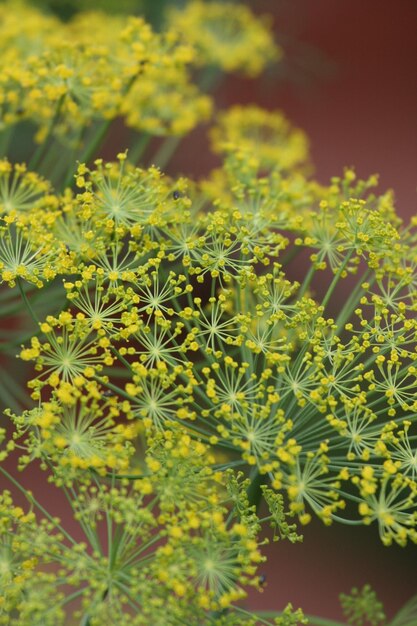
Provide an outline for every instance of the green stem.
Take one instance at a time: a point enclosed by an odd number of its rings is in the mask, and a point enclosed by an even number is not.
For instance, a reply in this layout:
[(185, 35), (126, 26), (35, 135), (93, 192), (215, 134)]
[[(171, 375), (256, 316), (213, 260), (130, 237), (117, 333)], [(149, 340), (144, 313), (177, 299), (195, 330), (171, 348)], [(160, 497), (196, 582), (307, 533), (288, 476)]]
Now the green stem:
[(389, 626), (413, 626), (413, 625), (417, 619), (417, 596), (413, 596), (399, 611), (394, 617), (393, 619), (389, 624)]
[(73, 164), (76, 162), (79, 149), (83, 144), (83, 139), (85, 135), (86, 127), (83, 125), (79, 130), (72, 142), (67, 148), (66, 151), (65, 158), (60, 157), (55, 159), (55, 163), (50, 176), (51, 181), (63, 192), (65, 188), (65, 179), (68, 168), (68, 164)]
[(80, 626), (90, 626), (90, 622), (89, 615), (87, 614), (83, 616), (80, 622)]
[[(134, 566), (136, 559), (144, 552), (148, 551), (150, 547), (151, 547), (156, 543), (160, 542), (160, 537), (157, 535), (153, 535), (149, 540), (144, 543), (134, 552), (129, 555), (126, 559), (124, 565), (125, 568), (129, 568)], [(152, 554), (148, 553), (145, 558), (152, 558)]]
[(332, 281), (322, 301), (321, 305), (322, 305), (324, 309), (327, 305), (334, 291), (336, 286), (338, 283), (350, 260), (353, 254), (353, 250), (351, 250), (344, 260), (342, 264), (339, 268)]
[(167, 165), (176, 151), (182, 139), (182, 136), (170, 136), (165, 139), (160, 147), (157, 151), (153, 158), (153, 164), (162, 169)]
[(137, 164), (139, 160), (142, 156), (146, 149), (151, 139), (151, 135), (147, 134), (148, 133), (144, 133), (136, 139), (132, 145), (133, 146), (129, 151), (128, 155), (129, 157), (129, 161), (134, 164)]
[(280, 264), (284, 267), (287, 267), (296, 256), (300, 253), (302, 249), (301, 246), (297, 246), (293, 244), (291, 247), (287, 248), (286, 252), (282, 257), (280, 260)]
[[(113, 117), (102, 122), (92, 140), (86, 148), (81, 156), (80, 163), (88, 163), (96, 153), (98, 149), (102, 144), (113, 121)], [(135, 82), (139, 72), (131, 78), (123, 91), (123, 95), (126, 96), (129, 92)], [(64, 188), (71, 184), (75, 171), (70, 170), (64, 182)]]
[(0, 472), (25, 496), (28, 501), (38, 508), (41, 513), (62, 533), (70, 543), (74, 545), (78, 545), (77, 543), (62, 526), (58, 523), (57, 519), (50, 515), (50, 514), (34, 497), (32, 493), (28, 491), (6, 470), (0, 465)]
[[(364, 523), (362, 519), (357, 520), (353, 520), (346, 518), (342, 518), (334, 514), (332, 514), (332, 520), (334, 520), (340, 523), (344, 524), (348, 526), (363, 526)], [(349, 497), (351, 497), (350, 494)]]
[[(77, 590), (60, 600), (58, 604), (62, 607), (70, 603), (84, 593), (88, 588), (87, 586)], [(45, 615), (47, 615), (54, 607), (55, 609), (55, 603), (53, 607), (52, 605), (49, 609), (46, 610)]]
[(32, 319), (37, 327), (39, 326), (39, 320), (36, 315), (31, 305), (23, 288), (20, 277), (18, 277), (16, 281), (23, 301), (24, 301), (26, 307)]
[(14, 128), (13, 126), (9, 126), (9, 127), (3, 130), (0, 135), (0, 155), (1, 157), (5, 157), (7, 155), (9, 146), (12, 136)]
[(125, 391), (119, 387), (107, 381), (102, 380), (101, 378), (97, 376), (93, 376), (93, 379), (97, 381), (100, 384), (111, 390), (130, 401), (134, 401), (136, 399), (130, 395)]
[(30, 161), (28, 166), (30, 170), (35, 170), (39, 165), (41, 161), (45, 154), (47, 147), (49, 144), (55, 126), (58, 120), (65, 97), (63, 94), (59, 99), (56, 106), (55, 112), (48, 129), (47, 135), (45, 139), (38, 147), (32, 157)]
[(115, 346), (111, 346), (111, 350), (123, 365), (132, 373), (134, 373), (132, 369), (131, 365), (120, 353)]
[[(113, 532), (114, 532), (113, 526), (113, 522), (111, 514), (111, 511), (107, 505), (105, 514), (106, 518), (107, 536), (107, 548), (109, 568), (109, 574), (111, 574), (111, 571), (116, 561), (117, 555), (117, 546), (114, 542)], [(111, 478), (111, 487), (112, 491), (114, 490), (115, 482), (114, 474)], [(102, 491), (101, 484), (96, 480), (96, 484), (101, 493)], [(112, 508), (112, 502), (111, 498), (109, 504)]]
[[(86, 147), (79, 160), (80, 163), (88, 163), (92, 158), (95, 154), (98, 149), (102, 144), (113, 120), (109, 119), (101, 123), (95, 135), (92, 140), (87, 147)], [(74, 175), (76, 170), (70, 170), (64, 182), (64, 188), (65, 188), (71, 185)]]
[(307, 618), (312, 626), (344, 626), (346, 625), (340, 622), (316, 616), (306, 615)]
[(261, 486), (265, 484), (268, 480), (267, 475), (261, 474), (257, 468), (252, 472), (251, 481), (247, 491), (248, 498), (250, 506), (256, 506), (258, 508), (261, 499), (262, 493)]
[[(98, 552), (101, 552), (101, 547), (98, 539), (94, 532), (93, 528), (89, 528), (84, 522), (81, 515), (80, 518), (77, 520), (81, 528), (90, 544), (92, 548)], [(67, 488), (64, 486), (63, 488), (64, 494), (75, 517), (76, 511), (74, 505), (77, 497), (75, 492), (73, 488), (70, 488), (72, 494), (72, 498), (70, 495)], [(53, 473), (53, 468), (48, 464), (52, 473)]]
[[(367, 280), (370, 275), (370, 270), (367, 270), (356, 285), (349, 297), (342, 308), (339, 315), (336, 320), (335, 324), (336, 324), (338, 329), (343, 329), (344, 325), (348, 321), (357, 305), (360, 293), (364, 291), (362, 285)], [(370, 281), (374, 283), (374, 280)]]
[(314, 266), (315, 265), (310, 265), (309, 269), (301, 285), (299, 291), (298, 289), (297, 297), (300, 298), (305, 294), (309, 287), (311, 283), (316, 270)]

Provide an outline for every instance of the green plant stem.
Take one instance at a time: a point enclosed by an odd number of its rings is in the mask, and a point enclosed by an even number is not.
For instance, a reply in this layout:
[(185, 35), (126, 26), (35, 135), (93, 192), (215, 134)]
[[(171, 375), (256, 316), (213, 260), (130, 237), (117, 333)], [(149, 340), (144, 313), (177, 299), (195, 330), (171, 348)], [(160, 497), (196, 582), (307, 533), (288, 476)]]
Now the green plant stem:
[[(96, 133), (89, 144), (85, 149), (81, 156), (80, 161), (82, 163), (88, 163), (96, 153), (99, 148), (102, 144), (114, 119), (112, 119), (105, 120), (101, 123)], [(139, 72), (130, 79), (126, 87), (123, 91), (123, 95), (126, 96), (129, 92), (136, 80), (139, 74)], [(70, 170), (64, 182), (64, 189), (71, 184), (75, 172), (74, 170)]]
[[(335, 322), (338, 328), (338, 329), (344, 326), (344, 324), (348, 321), (357, 305), (358, 299), (361, 292), (363, 291), (362, 284), (367, 281), (371, 273), (369, 269), (368, 269), (361, 278), (352, 291), (349, 297), (340, 312), (340, 313)], [(370, 282), (373, 283), (374, 279)]]
[(345, 626), (345, 624), (337, 621), (319, 617), (315, 616), (307, 615), (306, 616), (309, 621), (309, 624), (311, 624), (311, 626)]
[[(342, 518), (334, 514), (332, 514), (332, 520), (333, 520), (348, 526), (363, 526), (364, 523), (362, 519), (357, 520), (353, 520), (345, 518)], [(349, 493), (349, 496), (351, 499), (352, 495), (351, 497)]]
[(165, 139), (160, 147), (155, 154), (153, 158), (153, 164), (162, 169), (165, 168), (175, 153), (181, 142), (183, 137), (181, 136), (170, 136)]
[(151, 473), (133, 474), (116, 474), (108, 472), (106, 472), (105, 477), (108, 478), (113, 478), (119, 480), (139, 480), (152, 475)]
[(27, 490), (6, 470), (0, 465), (0, 472), (22, 493), (30, 503), (32, 503), (65, 537), (72, 545), (78, 545), (78, 542), (73, 539), (69, 534), (59, 523), (56, 518), (53, 517), (34, 497), (32, 493)]
[(83, 139), (86, 129), (84, 125), (83, 125), (70, 145), (66, 146), (66, 151), (64, 156), (62, 153), (62, 146), (61, 149), (61, 153), (56, 156), (53, 167), (50, 174), (50, 178), (53, 183), (63, 191), (65, 187), (64, 180), (68, 168), (68, 164), (73, 164), (76, 162), (79, 148), (83, 145)]
[(247, 492), (249, 502), (250, 506), (254, 506), (258, 509), (262, 494), (261, 486), (265, 484), (268, 480), (267, 475), (261, 474), (257, 468), (253, 470), (250, 479), (251, 481), (248, 487)]
[(119, 387), (107, 381), (102, 380), (101, 378), (97, 376), (93, 376), (93, 380), (104, 386), (110, 390), (123, 397), (130, 401), (134, 401), (135, 398), (130, 395), (125, 391)]
[(30, 316), (37, 327), (39, 326), (39, 320), (36, 315), (31, 305), (23, 288), (20, 277), (18, 277), (16, 281), (23, 301), (30, 315)]
[[(99, 543), (98, 539), (94, 534), (93, 528), (89, 529), (80, 515), (80, 518), (77, 520), (92, 548), (98, 552), (102, 551)], [(62, 487), (65, 496), (74, 515), (75, 515), (76, 511), (74, 505), (77, 496), (73, 488), (70, 488), (73, 497), (71, 497), (67, 488), (64, 486)], [(49, 465), (51, 471), (53, 474), (53, 468)]]
[[(166, 167), (177, 150), (184, 136), (175, 136), (175, 135), (166, 138), (153, 157), (152, 163), (163, 170)], [(199, 88), (203, 91), (208, 91), (213, 90), (218, 87), (223, 77), (222, 73), (216, 66), (208, 66), (203, 72), (198, 82)], [(139, 158), (143, 151), (140, 147)], [(147, 142), (146, 142), (143, 149), (146, 148)], [(132, 162), (136, 162), (134, 158)]]
[[(184, 136), (172, 136), (166, 138), (156, 153), (153, 158), (153, 163), (162, 169), (166, 167), (179, 146)], [(219, 85), (224, 76), (217, 66), (207, 66), (203, 71), (198, 80), (198, 86), (200, 90), (205, 92), (214, 91)]]
[(417, 596), (414, 596), (402, 607), (389, 624), (389, 626), (414, 626), (417, 622)]
[[(102, 144), (111, 125), (112, 121), (111, 119), (105, 121), (101, 123), (96, 133), (87, 147), (86, 147), (79, 160), (80, 163), (88, 163), (96, 153), (96, 152)], [(70, 169), (66, 178), (64, 182), (64, 188), (70, 186), (74, 176), (76, 170), (72, 170)]]
[(140, 159), (145, 151), (152, 137), (148, 133), (144, 133), (138, 137), (132, 145), (132, 146), (129, 150), (128, 157), (129, 155), (129, 161), (134, 164), (137, 164)]
[(132, 369), (131, 365), (120, 353), (117, 349), (117, 348), (112, 345), (111, 348), (111, 350), (124, 366), (132, 373), (134, 373), (134, 371)]
[(63, 164), (65, 164), (65, 170), (70, 162), (64, 147), (59, 141), (55, 140), (50, 146), (47, 152), (44, 156), (41, 163), (39, 165), (39, 169), (43, 172), (48, 173), (48, 177), (51, 182), (55, 180), (54, 174), (55, 170), (58, 166), (63, 167)]
[(297, 246), (293, 244), (288, 248), (287, 248), (285, 253), (280, 260), (280, 264), (284, 267), (287, 267), (294, 259), (301, 252), (302, 248), (301, 246)]
[(60, 97), (57, 103), (54, 115), (52, 119), (45, 139), (38, 147), (35, 151), (29, 163), (29, 169), (33, 170), (37, 169), (46, 152), (47, 146), (48, 146), (53, 133), (53, 131), (58, 120), (65, 97), (65, 95)]
[(342, 264), (339, 268), (337, 272), (334, 276), (332, 281), (322, 301), (321, 305), (322, 305), (324, 309), (327, 305), (336, 287), (351, 258), (353, 254), (353, 248), (345, 258)]
[(14, 126), (10, 126), (4, 130), (0, 133), (0, 155), (1, 157), (5, 157), (7, 155), (9, 146), (10, 145), (14, 129)]
[[(88, 588), (87, 586), (73, 592), (58, 602), (58, 605), (62, 607), (70, 603), (84, 593)], [(48, 614), (54, 607), (55, 609), (55, 603), (52, 607), (47, 610), (45, 614)]]
[[(117, 544), (115, 544), (113, 534), (113, 521), (108, 507), (107, 506), (105, 514), (106, 518), (107, 536), (107, 549), (108, 557), (109, 575), (111, 575), (111, 571), (116, 561), (117, 555)], [(115, 479), (113, 474), (111, 480), (111, 487), (113, 491), (115, 484)], [(95, 481), (98, 489), (102, 492), (101, 483), (96, 479)], [(112, 506), (112, 500), (109, 501), (110, 507)]]
[(305, 294), (309, 287), (316, 271), (314, 265), (310, 265), (309, 269), (301, 285), (297, 295), (299, 299), (300, 298)]

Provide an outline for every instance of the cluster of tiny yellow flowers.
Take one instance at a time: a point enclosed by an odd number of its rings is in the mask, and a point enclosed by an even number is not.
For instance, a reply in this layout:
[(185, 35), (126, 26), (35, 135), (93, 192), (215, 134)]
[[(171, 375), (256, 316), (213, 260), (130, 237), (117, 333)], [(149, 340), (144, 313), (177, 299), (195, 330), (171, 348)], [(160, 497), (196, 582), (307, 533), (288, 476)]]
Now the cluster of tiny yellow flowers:
[[(52, 129), (63, 143), (77, 144), (86, 139), (93, 123), (124, 117), (128, 127), (158, 135), (186, 133), (210, 114), (210, 99), (191, 84), (187, 68), (194, 58), (193, 48), (179, 40), (179, 36), (173, 31), (158, 35), (142, 18), (110, 16), (96, 12), (80, 14), (67, 24), (20, 3), (6, 2), (0, 6), (0, 48), (4, 64), (0, 79), (1, 127), (5, 128), (24, 120), (29, 120), (38, 127), (36, 138), (38, 142), (44, 141)], [(94, 39), (91, 38), (91, 23), (94, 23)]]
[(64, 612), (62, 606), (64, 602), (64, 594), (57, 586), (56, 577), (50, 569), (50, 564), (55, 561), (63, 539), (56, 529), (56, 523), (46, 520), (38, 523), (33, 512), (15, 505), (9, 491), (3, 491), (0, 497), (0, 625), (17, 624), (15, 616), (21, 619), (22, 624), (34, 623), (39, 615), (39, 608), (43, 609), (42, 622), (47, 626), (62, 623)]
[(290, 170), (307, 163), (308, 157), (308, 141), (304, 132), (298, 129), (294, 129), (280, 111), (274, 111), (270, 112), (254, 105), (246, 106), (236, 105), (218, 115), (217, 122), (211, 132), (212, 148), (215, 153), (232, 153), (238, 150), (256, 156), (260, 161), (261, 168), (267, 170), (275, 168), (279, 165), (282, 169)]
[[(407, 312), (416, 307), (409, 230), (402, 231), (388, 198), (356, 197), (352, 171), (325, 190), (304, 180), (309, 207), (303, 207), (291, 175), (280, 169), (256, 178), (254, 157), (227, 157), (223, 173), (186, 193), (186, 182), (166, 180), (157, 169), (132, 168), (123, 152), (116, 163), (97, 161), (94, 170), (81, 164), (75, 177), (79, 192), (56, 201), (50, 240), (26, 262), (24, 257), (14, 276), (28, 280), (39, 275), (46, 251), (57, 259), (50, 279), (65, 273), (64, 290), (70, 306), (40, 324), (39, 332), (21, 352), (23, 360), (35, 361), (38, 374), (30, 383), (33, 398), (76, 406), (80, 395), (110, 390), (122, 403), (122, 413), (146, 428), (162, 428), (178, 420), (207, 443), (241, 456), (242, 465), (256, 466), (279, 489), (286, 489), (292, 510), (306, 523), (312, 510), (327, 523), (353, 513), (346, 505), (354, 488), (360, 501), (358, 512), (366, 523), (378, 519), (383, 542), (415, 540), (415, 460), (412, 448), (413, 417), (417, 405), (415, 356), (416, 322)], [(340, 279), (359, 272), (363, 274), (337, 319), (327, 313)], [(311, 265), (302, 285), (292, 280), (281, 260), (306, 248), (311, 250)], [(27, 249), (31, 238), (23, 219), (28, 210), (20, 209), (14, 219)], [(320, 271), (327, 288), (321, 298), (313, 297), (314, 278)], [(8, 250), (18, 237), (6, 232), (3, 239)], [(123, 448), (110, 425), (103, 431)], [(120, 381), (111, 375), (114, 368), (124, 372)], [(220, 184), (219, 200), (213, 199), (215, 185)], [(10, 269), (3, 269), (3, 279), (11, 281)], [(322, 239), (315, 235), (322, 224)]]
[(252, 77), (260, 74), (268, 62), (278, 60), (281, 54), (281, 49), (275, 44), (267, 19), (255, 18), (248, 7), (227, 2), (214, 2), (206, 3), (199, 0), (189, 2), (184, 9), (170, 11), (168, 25), (182, 34), (185, 40), (193, 44), (197, 50), (196, 64), (203, 66), (217, 66), (226, 72), (232, 72), (239, 71)]
[[(287, 174), (280, 167), (261, 175), (260, 161), (243, 155), (226, 157), (223, 172), (198, 185), (166, 178), (156, 169), (133, 168), (123, 152), (113, 164), (97, 160), (93, 169), (81, 163), (75, 177), (76, 191), (54, 196), (49, 185), (16, 165), (12, 184), (9, 162), (4, 162), (4, 194), (14, 206), (4, 213), (3, 280), (11, 286), (17, 281), (32, 282), (41, 290), (60, 280), (62, 309), (39, 323), (39, 331), (21, 351), (21, 359), (34, 362), (37, 375), (28, 383), (39, 406), (12, 418), (21, 467), (38, 458), (59, 487), (88, 489), (91, 482), (138, 475), (139, 452), (155, 431), (168, 447), (173, 427), (179, 423), (181, 436), (174, 448), (181, 458), (213, 448), (203, 466), (227, 468), (229, 458), (237, 468), (253, 467), (272, 484), (267, 500), (273, 512), (272, 490), (286, 491), (290, 510), (305, 525), (315, 512), (325, 523), (345, 519), (354, 523), (378, 523), (383, 543), (417, 541), (415, 504), (417, 467), (412, 433), (417, 402), (415, 356), (416, 322), (408, 313), (416, 308), (410, 228), (402, 230), (388, 197), (356, 197), (354, 176), (349, 170), (326, 189), (304, 179), (305, 197), (300, 196), (301, 174)], [(175, 516), (163, 517), (164, 502), (198, 501), (195, 478), (152, 456), (146, 465), (160, 480), (160, 510), (171, 542), (181, 544), (157, 554), (153, 566), (164, 556), (158, 579), (174, 592), (174, 603), (189, 605), (191, 592), (203, 612), (225, 608), (243, 596), (243, 585), (257, 582), (256, 565), (260, 559), (254, 530), (250, 538), (238, 521), (237, 536), (248, 541), (249, 556), (236, 564), (229, 526), (222, 526), (226, 509), (218, 514), (220, 528), (210, 530), (210, 543), (194, 534), (203, 524), (196, 512), (189, 515), (187, 529), (173, 523)], [(360, 271), (362, 276), (336, 319), (325, 312), (333, 302), (338, 281)], [(309, 248), (312, 261), (302, 284), (292, 280), (284, 259)], [(146, 497), (157, 489), (142, 468), (133, 487)], [(44, 225), (48, 201), (52, 207), (48, 233), (42, 239), (35, 220)], [(326, 224), (322, 241), (311, 231), (311, 224)], [(198, 594), (181, 572), (194, 572)], [(19, 261), (14, 270), (5, 264), (12, 251)], [(27, 188), (34, 199), (29, 209), (23, 198)], [(331, 256), (326, 242), (337, 242), (337, 253)], [(314, 293), (329, 281), (320, 299)], [(314, 279), (320, 271), (323, 279), (315, 286)], [(183, 554), (182, 541), (192, 542)], [(205, 554), (207, 569), (199, 570)], [(189, 558), (200, 565), (192, 570)]]
[[(55, 517), (39, 523), (34, 513), (15, 506), (9, 493), (5, 492), (0, 501), (0, 623), (9, 624), (8, 618), (16, 612), (22, 624), (36, 623), (42, 618), (44, 624), (62, 624), (69, 601), (79, 599), (73, 618), (88, 619), (93, 626), (121, 619), (121, 624), (143, 626), (150, 623), (162, 624), (168, 608), (173, 624), (190, 623), (197, 618), (201, 624), (211, 624), (210, 613), (227, 610), (233, 602), (245, 596), (244, 585), (259, 585), (258, 566), (264, 560), (259, 551), (257, 536), (259, 528), (258, 518), (248, 505), (245, 481), (229, 472), (216, 471), (212, 467), (214, 460), (206, 445), (194, 441), (182, 428), (174, 426), (146, 438), (147, 452), (142, 458), (135, 477), (113, 477), (108, 482), (93, 479), (68, 482), (65, 473), (61, 477), (73, 495), (74, 516), (86, 535), (87, 543), (74, 543)], [(42, 439), (53, 439), (52, 422), (62, 429), (64, 442), (55, 441), (55, 447), (65, 449), (71, 420), (60, 422), (56, 418), (56, 408), (49, 405), (31, 417), (31, 423), (42, 430)], [(54, 463), (55, 457), (48, 447), (41, 452)], [(72, 446), (89, 447), (90, 441), (76, 441)], [(52, 572), (54, 564), (60, 568), (59, 581)], [(104, 530), (107, 538), (107, 548), (100, 545)], [(28, 416), (25, 425), (19, 420), (18, 428), (28, 427)], [(125, 612), (128, 605), (135, 610)], [(64, 585), (71, 588), (69, 595)]]
[[(184, 135), (211, 114), (212, 101), (191, 82), (189, 67), (243, 72), (253, 77), (279, 55), (267, 25), (240, 4), (191, 2), (168, 17), (170, 31), (158, 33), (141, 17), (78, 11), (66, 22), (10, 0), (0, 4), (0, 46), (5, 64), (0, 76), (0, 360), (7, 365), (0, 380), (0, 401), (6, 406), (7, 432), (0, 429), (0, 474), (19, 490), (26, 506), (16, 506), (9, 491), (0, 496), (0, 624), (21, 626), (65, 624), (139, 626), (293, 626), (306, 623), (301, 611), (288, 606), (272, 619), (247, 611), (242, 603), (251, 587), (262, 590), (262, 525), (271, 525), (274, 539), (300, 540), (296, 524), (307, 525), (315, 514), (325, 523), (377, 525), (383, 544), (417, 542), (417, 255), (417, 218), (405, 226), (396, 214), (391, 193), (375, 194), (376, 176), (362, 182), (350, 168), (324, 186), (310, 177), (308, 139), (279, 112), (238, 106), (217, 115), (208, 134), (221, 165), (200, 181), (165, 175), (158, 166), (177, 146), (178, 137), (165, 139), (158, 159), (145, 159), (152, 135)], [(84, 539), (80, 541), (7, 471), (5, 461), (20, 470), (36, 466), (67, 498)], [(101, 158), (99, 149), (113, 120), (142, 133), (110, 162)], [(13, 140), (27, 131), (27, 165), (15, 157)], [(354, 616), (359, 602), (374, 595), (366, 589), (345, 602)], [(22, 373), (15, 373), (11, 365), (17, 354)], [(257, 506), (262, 499), (267, 515), (260, 519)]]

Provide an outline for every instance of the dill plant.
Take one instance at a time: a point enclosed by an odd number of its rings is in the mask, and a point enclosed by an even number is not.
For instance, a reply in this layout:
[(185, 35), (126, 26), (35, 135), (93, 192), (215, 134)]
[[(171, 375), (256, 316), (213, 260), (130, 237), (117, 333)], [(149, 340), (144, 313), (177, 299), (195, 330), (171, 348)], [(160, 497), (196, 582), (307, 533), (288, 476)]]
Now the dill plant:
[[(0, 386), (7, 422), (1, 433), (0, 472), (9, 485), (0, 498), (0, 624), (165, 625), (269, 625), (324, 624), (289, 605), (272, 614), (250, 612), (243, 601), (249, 587), (262, 588), (262, 526), (271, 525), (274, 539), (302, 540), (298, 529), (317, 515), (326, 525), (336, 522), (377, 526), (383, 544), (417, 542), (415, 420), (417, 401), (415, 220), (405, 226), (396, 214), (391, 193), (375, 195), (375, 177), (361, 182), (351, 170), (321, 186), (309, 176), (308, 142), (303, 132), (293, 128), (280, 112), (240, 106), (212, 116), (210, 139), (222, 165), (201, 181), (165, 176), (160, 167), (178, 147), (182, 136), (210, 117), (214, 102), (204, 90), (225, 72), (238, 71), (254, 77), (283, 53), (275, 46), (267, 24), (239, 5), (195, 2), (168, 14), (166, 30), (157, 34), (143, 18), (82, 11), (65, 23), (22, 2), (0, 4), (0, 45), (4, 64), (0, 77), (1, 136), (0, 201), (1, 353), (6, 367)], [(65, 495), (84, 538), (81, 542), (21, 484), (16, 471), (36, 463)], [(383, 606), (368, 586), (340, 598), (349, 624), (386, 624)], [(100, 148), (112, 128), (123, 122), (130, 146), (109, 162), (100, 157)], [(411, 626), (416, 618), (415, 598), (390, 623)], [(302, 281), (293, 280), (292, 261), (305, 257), (308, 265)], [(352, 275), (350, 293), (340, 307), (340, 284)], [(26, 507), (16, 506), (10, 490), (25, 496)], [(16, 352), (22, 361), (19, 370), (8, 371)], [(16, 144), (25, 151), (24, 159), (16, 159)], [(259, 503), (269, 512), (261, 517)]]

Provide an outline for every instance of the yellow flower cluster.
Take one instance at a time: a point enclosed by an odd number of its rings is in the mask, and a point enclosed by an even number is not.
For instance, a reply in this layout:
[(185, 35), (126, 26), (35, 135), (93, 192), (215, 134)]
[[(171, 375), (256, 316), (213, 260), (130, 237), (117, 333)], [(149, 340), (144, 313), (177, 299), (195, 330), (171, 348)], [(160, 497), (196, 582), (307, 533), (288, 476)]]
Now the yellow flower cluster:
[[(115, 485), (114, 472), (111, 485), (96, 481), (84, 481), (70, 485), (74, 498), (75, 517), (85, 533), (93, 551), (89, 552), (86, 545), (75, 542), (62, 528), (56, 519), (39, 523), (33, 513), (14, 506), (8, 491), (0, 499), (0, 624), (8, 624), (7, 615), (16, 614), (24, 625), (45, 618), (44, 624), (63, 624), (65, 617), (64, 585), (72, 589), (68, 597), (81, 599), (81, 609), (74, 612), (74, 619), (88, 619), (94, 626), (120, 616), (122, 625), (144, 626), (154, 619), (161, 626), (169, 608), (171, 623), (190, 623), (197, 618), (202, 625), (212, 612), (227, 610), (234, 601), (245, 597), (244, 586), (258, 584), (257, 568), (263, 560), (256, 539), (260, 524), (255, 514), (247, 511), (246, 483), (229, 473), (214, 472), (211, 467), (213, 459), (207, 447), (194, 441), (182, 428), (174, 426), (148, 437), (142, 472), (132, 482), (122, 477)], [(73, 447), (89, 447), (88, 435), (95, 418), (89, 421), (83, 412), (77, 418), (75, 411), (60, 423), (56, 405), (49, 405), (42, 413), (32, 414), (32, 422), (52, 435), (51, 424), (58, 424), (65, 440), (85, 419), (83, 441), (72, 442)], [(49, 572), (51, 563), (60, 567), (59, 581)], [(99, 548), (102, 528), (106, 531), (107, 549)], [(124, 613), (127, 600), (133, 612)], [(50, 616), (48, 604), (53, 599), (54, 605)], [(95, 408), (90, 402), (87, 412)], [(33, 601), (38, 589), (38, 602)]]
[[(0, 6), (0, 50), (4, 64), (0, 79), (1, 117), (3, 128), (15, 124), (21, 120), (31, 120), (38, 127), (37, 142), (45, 140), (51, 128), (65, 142), (78, 142), (93, 122), (123, 117), (128, 126), (155, 135), (184, 134), (210, 115), (211, 100), (190, 83), (187, 67), (193, 60), (193, 48), (179, 41), (173, 31), (157, 35), (142, 18), (120, 18), (98, 13), (82, 14), (66, 24), (19, 3), (7, 2)], [(94, 23), (94, 40), (91, 39), (91, 23)]]
[[(326, 189), (304, 180), (305, 194), (300, 196), (301, 175), (293, 179), (278, 167), (266, 176), (257, 175), (256, 161), (228, 156), (222, 176), (193, 189), (189, 200), (183, 179), (173, 183), (154, 168), (147, 171), (129, 165), (123, 152), (116, 163), (105, 164), (99, 159), (93, 169), (81, 164), (75, 179), (80, 193), (53, 202), (57, 215), (51, 222), (51, 238), (45, 240), (43, 252), (32, 252), (31, 265), (22, 258), (15, 276), (28, 280), (38, 275), (37, 262), (49, 267), (45, 253), (57, 259), (49, 278), (44, 268), (42, 282), (62, 273), (70, 308), (47, 318), (20, 357), (35, 362), (38, 375), (31, 383), (34, 398), (43, 398), (40, 416), (49, 415), (52, 421), (39, 434), (49, 441), (30, 443), (38, 455), (53, 458), (60, 455), (74, 467), (128, 468), (131, 431), (106, 420), (98, 407), (83, 414), (87, 424), (94, 413), (101, 426), (88, 426), (86, 436), (93, 450), (88, 454), (62, 437), (52, 415), (57, 415), (56, 400), (75, 406), (87, 388), (98, 397), (106, 388), (120, 398), (122, 412), (146, 429), (163, 428), (180, 419), (188, 429), (211, 445), (240, 455), (243, 463), (270, 477), (274, 488), (287, 490), (291, 509), (305, 524), (314, 512), (327, 523), (342, 518), (349, 492), (343, 484), (349, 482), (360, 498), (359, 512), (366, 524), (377, 518), (383, 542), (416, 540), (414, 509), (417, 483), (409, 431), (417, 402), (414, 342), (417, 336), (417, 324), (405, 312), (417, 307), (409, 229), (403, 231), (387, 197), (355, 198), (351, 185), (361, 185), (349, 170)], [(363, 276), (336, 320), (325, 313), (340, 279), (362, 270)], [(311, 250), (311, 266), (302, 284), (292, 281), (278, 260), (306, 248)], [(318, 271), (330, 280), (321, 299), (312, 298), (313, 278)], [(114, 367), (124, 370), (122, 386), (111, 376)], [(99, 433), (100, 454), (90, 431), (97, 428)], [(23, 227), (22, 238), (31, 246), (31, 233)], [(216, 184), (220, 184), (219, 202), (214, 201)], [(29, 214), (24, 206), (14, 219)], [(43, 390), (50, 388), (52, 396), (47, 401)], [(9, 248), (14, 237), (3, 237)], [(201, 284), (209, 295), (200, 295)]]
[(21, 463), (25, 464), (36, 458), (40, 458), (49, 465), (53, 465), (57, 483), (69, 485), (76, 479), (82, 481), (88, 474), (85, 470), (90, 469), (100, 475), (112, 470), (119, 472), (124, 471), (129, 465), (129, 460), (134, 450), (130, 443), (137, 435), (137, 425), (124, 423), (120, 420), (123, 413), (122, 408), (113, 397), (100, 403), (100, 394), (95, 384), (87, 384), (83, 394), (79, 387), (74, 387), (63, 383), (54, 394), (51, 400), (15, 419), (17, 432), (24, 435), (29, 431), (29, 436), (25, 443), (29, 456), (21, 458)]
[(267, 63), (279, 59), (281, 51), (274, 42), (267, 20), (255, 16), (248, 7), (227, 2), (212, 2), (206, 3), (200, 0), (189, 2), (184, 9), (175, 10), (170, 13), (168, 24), (176, 32), (180, 33), (185, 40), (193, 44), (198, 52), (195, 63), (201, 66), (217, 66), (226, 72), (240, 71), (252, 77), (256, 76), (261, 73)]
[(15, 505), (10, 493), (5, 490), (0, 495), (0, 625), (10, 625), (15, 621), (14, 616), (21, 620), (21, 624), (30, 624), (37, 620), (42, 609), (42, 622), (47, 626), (63, 623), (64, 613), (62, 606), (64, 595), (57, 585), (55, 575), (48, 570), (62, 538), (55, 531), (54, 525), (46, 520), (38, 524), (35, 514), (31, 510), (25, 511), (19, 506)]
[(213, 151), (219, 153), (241, 152), (256, 157), (259, 161), (262, 169), (269, 170), (279, 166), (285, 170), (290, 170), (305, 164), (308, 159), (308, 141), (304, 132), (293, 128), (281, 112), (277, 111), (269, 112), (255, 105), (247, 106), (237, 105), (218, 115), (217, 122), (211, 131), (211, 141)]

